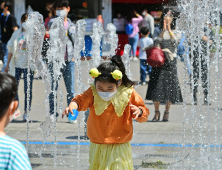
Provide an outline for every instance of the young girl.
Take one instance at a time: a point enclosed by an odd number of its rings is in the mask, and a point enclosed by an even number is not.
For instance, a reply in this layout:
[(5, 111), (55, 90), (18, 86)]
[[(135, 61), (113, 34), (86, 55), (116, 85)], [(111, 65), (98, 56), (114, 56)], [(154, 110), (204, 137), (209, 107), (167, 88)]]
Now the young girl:
[(95, 78), (95, 81), (88, 90), (77, 96), (73, 99), (68, 108), (63, 112), (63, 116), (66, 115), (74, 109), (81, 111), (85, 111), (89, 107), (90, 112), (87, 124), (87, 134), (90, 140), (90, 147), (89, 156), (90, 170), (129, 170), (133, 170), (132, 152), (130, 143), (133, 133), (133, 128), (132, 119), (134, 119), (141, 123), (148, 120), (149, 111), (146, 107), (142, 99), (139, 95), (133, 88), (134, 82), (128, 79), (127, 75), (125, 73), (125, 68), (120, 56), (117, 55), (112, 57), (111, 61), (101, 64), (97, 69), (95, 68), (90, 71), (90, 75)]
[[(26, 21), (28, 17), (28, 13), (26, 13), (22, 15), (21, 19), (21, 23), (22, 27), (14, 32), (12, 36), (7, 45), (8, 51), (9, 52), (7, 65), (5, 68), (5, 72), (9, 72), (11, 75), (15, 76), (17, 83), (17, 89), (18, 87), (22, 72), (24, 75), (24, 87), (25, 99), (24, 108), (23, 121), (27, 121), (27, 111), (31, 109), (32, 95), (32, 88), (34, 75), (34, 71), (28, 68), (28, 60), (26, 46), (26, 38), (24, 33), (25, 31), (24, 26), (25, 28)], [(28, 81), (28, 74), (29, 75), (30, 85), (29, 83), (30, 90), (28, 95), (27, 91), (28, 85), (27, 79)], [(17, 101), (19, 100), (18, 93), (17, 94), (15, 100)], [(27, 106), (27, 101), (29, 98), (29, 106)], [(20, 112), (18, 108), (16, 112)]]

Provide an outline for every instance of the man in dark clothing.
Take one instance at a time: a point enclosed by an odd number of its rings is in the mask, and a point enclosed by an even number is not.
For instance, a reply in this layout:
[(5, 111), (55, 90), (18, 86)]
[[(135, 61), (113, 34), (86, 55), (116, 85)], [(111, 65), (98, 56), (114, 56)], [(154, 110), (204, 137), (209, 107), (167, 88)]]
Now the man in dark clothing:
[[(208, 39), (209, 37), (209, 43), (212, 44), (213, 42), (213, 33), (212, 31), (207, 29), (208, 28), (204, 28), (204, 36), (203, 36), (199, 46), (196, 47), (196, 50), (193, 51), (193, 73), (194, 87), (193, 92), (194, 104), (197, 105), (197, 98), (196, 94), (197, 94), (198, 89), (199, 71), (202, 80), (202, 84), (204, 96), (204, 105), (206, 105), (210, 104), (208, 100), (208, 91), (209, 87), (208, 78), (208, 68), (206, 56), (211, 54), (207, 54), (208, 44), (207, 46)], [(199, 58), (201, 66), (199, 68)], [(198, 69), (201, 68), (201, 70)]]
[(10, 13), (12, 6), (10, 2), (5, 2), (4, 5), (4, 9), (3, 13), (2, 13), (0, 18), (1, 26), (1, 31), (2, 45), (2, 49), (4, 53), (4, 64), (2, 70), (3, 71), (7, 64), (8, 55), (7, 44), (7, 43), (11, 37), (14, 31), (18, 29), (17, 26), (16, 18), (11, 14)]

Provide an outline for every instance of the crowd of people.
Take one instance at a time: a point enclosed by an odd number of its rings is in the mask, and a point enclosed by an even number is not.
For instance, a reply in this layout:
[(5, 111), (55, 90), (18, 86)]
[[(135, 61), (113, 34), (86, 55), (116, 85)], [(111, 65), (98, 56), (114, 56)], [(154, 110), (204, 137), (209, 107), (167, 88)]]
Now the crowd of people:
[[(63, 112), (62, 117), (69, 114), (69, 112), (73, 113), (73, 109), (80, 111), (90, 110), (89, 117), (87, 123), (87, 134), (90, 140), (89, 162), (91, 170), (98, 169), (133, 169), (132, 152), (130, 142), (132, 138), (133, 130), (133, 125), (132, 120), (134, 119), (141, 123), (148, 121), (149, 110), (145, 105), (143, 100), (133, 87), (136, 83), (129, 79), (125, 72), (125, 67), (120, 55), (112, 56), (111, 60), (101, 64), (96, 68), (90, 69), (90, 74), (94, 79), (94, 83), (86, 91), (79, 95), (74, 96), (74, 87), (75, 83), (74, 74), (75, 65), (74, 54), (74, 37), (70, 36), (71, 30), (75, 25), (67, 16), (70, 10), (69, 4), (69, 0), (56, 0), (49, 13), (49, 18), (46, 18), (45, 26), (47, 31), (45, 38), (50, 38), (48, 31), (55, 17), (59, 16), (64, 18), (64, 29), (68, 38), (66, 49), (64, 56), (65, 65), (61, 70), (64, 80), (67, 92), (67, 107)], [(142, 11), (143, 17), (135, 11), (130, 12), (127, 19), (128, 34), (129, 42), (132, 48), (132, 60), (136, 60), (136, 47), (140, 47), (139, 55), (140, 65), (140, 80), (142, 85), (146, 85), (146, 78), (149, 74), (149, 79), (146, 97), (145, 100), (152, 100), (154, 104), (155, 112), (152, 122), (159, 122), (161, 114), (159, 109), (160, 103), (165, 103), (165, 109), (162, 121), (167, 122), (169, 118), (171, 104), (183, 102), (177, 71), (177, 49), (181, 41), (181, 33), (176, 28), (177, 13), (169, 8), (165, 8), (162, 13), (159, 26), (154, 29), (154, 20), (147, 10)], [(27, 13), (23, 14), (21, 18), (21, 28), (19, 28), (14, 17), (10, 14), (11, 4), (7, 2), (0, 4), (3, 11), (0, 19), (1, 23), (2, 47), (5, 56), (3, 70), (11, 74), (0, 72), (0, 154), (5, 163), (0, 162), (0, 168), (23, 169), (31, 169), (27, 154), (23, 146), (17, 141), (11, 138), (6, 135), (4, 129), (11, 120), (17, 117), (20, 113), (18, 106), (18, 87), (22, 72), (24, 75), (24, 83), (25, 103), (23, 121), (27, 121), (27, 111), (31, 109), (32, 93), (32, 86), (34, 71), (32, 68), (28, 68), (28, 62), (26, 50), (25, 24), (28, 17)], [(205, 49), (208, 38), (212, 41), (214, 39), (206, 34), (202, 36), (201, 47), (196, 47), (195, 51), (190, 51), (190, 57), (194, 59), (193, 67), (198, 68), (198, 56), (201, 51), (201, 64), (203, 84), (205, 97), (204, 104), (208, 104), (207, 93), (208, 85), (206, 80), (207, 70), (205, 63), (206, 50), (198, 50), (198, 48)], [(49, 96), (50, 113), (52, 122), (55, 116), (58, 116), (54, 102), (58, 85), (58, 82), (52, 81), (52, 91)], [(161, 66), (150, 65), (148, 61), (149, 58), (158, 54), (165, 59)], [(53, 63), (51, 62), (48, 67), (52, 80), (54, 75), (53, 70)], [(197, 83), (199, 69), (193, 69), (193, 77)], [(196, 95), (197, 89), (195, 85), (193, 93), (194, 101), (197, 101)], [(29, 75), (30, 89), (29, 94), (27, 94), (27, 81)], [(29, 106), (27, 106), (27, 100), (29, 100)]]
[[(159, 26), (157, 27), (154, 26), (154, 19), (145, 8), (142, 12), (141, 10), (142, 16), (135, 11), (131, 11), (127, 16), (127, 25), (131, 30), (127, 32), (130, 46), (131, 44), (131, 54), (130, 58), (133, 60), (140, 60), (140, 85), (146, 85), (147, 83), (146, 79), (149, 74), (148, 88), (147, 91), (146, 99), (153, 101), (155, 109), (155, 115), (152, 121), (160, 121), (159, 103), (166, 103), (166, 108), (164, 112), (163, 121), (168, 121), (170, 105), (173, 103), (183, 102), (177, 72), (177, 56), (179, 56), (182, 60), (185, 50), (179, 50), (184, 48), (183, 43), (185, 40), (185, 35), (181, 35), (180, 31), (176, 29), (176, 20), (178, 17), (178, 13), (169, 8), (165, 8), (162, 13)], [(0, 18), (1, 24), (2, 49), (4, 53), (4, 63), (2, 71), (8, 72), (16, 78), (17, 86), (18, 87), (22, 72), (24, 75), (24, 85), (25, 101), (23, 119), (25, 122), (27, 119), (27, 111), (31, 109), (32, 95), (32, 87), (34, 74), (34, 70), (32, 68), (28, 69), (28, 60), (26, 54), (26, 47), (25, 26), (28, 15), (27, 13), (23, 14), (21, 18), (21, 28), (17, 25), (15, 17), (10, 12), (12, 7), (10, 2), (1, 2), (1, 8), (3, 11)], [(73, 44), (74, 40), (70, 30), (75, 30), (75, 25), (67, 16), (70, 10), (69, 1), (65, 0), (57, 0), (55, 3), (47, 5), (48, 15), (45, 19), (46, 34), (45, 39), (49, 39), (49, 30), (55, 18), (59, 16), (64, 18), (64, 27), (68, 40), (64, 57), (65, 65), (61, 70), (64, 80), (67, 92), (67, 104), (68, 106), (74, 96), (74, 87), (75, 83), (74, 72), (75, 68), (74, 53), (74, 48)], [(190, 58), (193, 58), (193, 72), (194, 84), (198, 82), (199, 76), (199, 68), (198, 55), (201, 55), (201, 61), (202, 77), (205, 98), (204, 99), (204, 104), (208, 104), (208, 93), (207, 70), (204, 57), (207, 55), (205, 50), (200, 54), (199, 54), (198, 46), (193, 52), (190, 52)], [(168, 49), (170, 52), (171, 59), (167, 60), (162, 67), (153, 67), (147, 63), (147, 55), (146, 48), (155, 44), (156, 39), (160, 40), (159, 44), (161, 49)], [(54, 99), (57, 97), (53, 90), (57, 91), (58, 82), (52, 82), (52, 91), (49, 96), (50, 110), (51, 119), (53, 120), (54, 115), (59, 116), (56, 112), (56, 106), (54, 106)], [(203, 34), (201, 49), (205, 49), (208, 36)], [(53, 62), (48, 63), (48, 68), (52, 78), (53, 77)], [(197, 99), (196, 95), (197, 91), (197, 85), (195, 85), (193, 92), (194, 103), (197, 104)], [(29, 86), (30, 87), (29, 94), (27, 94), (27, 79), (31, 80)], [(43, 45), (43, 50), (42, 54), (44, 60), (46, 53), (44, 50), (45, 45)], [(138, 57), (136, 55), (137, 47), (140, 48)], [(210, 41), (213, 41), (212, 34), (212, 30), (210, 36)], [(27, 100), (29, 100), (29, 106), (27, 106)], [(16, 100), (18, 101), (18, 95), (16, 95)], [(18, 108), (16, 112), (21, 113)], [(205, 33), (207, 32), (205, 28)]]
[[(23, 116), (23, 120), (26, 121), (27, 119), (27, 110), (31, 111), (32, 93), (32, 86), (34, 75), (34, 68), (28, 68), (28, 60), (26, 50), (26, 38), (24, 33), (25, 31), (25, 26), (28, 15), (27, 13), (23, 14), (21, 18), (21, 26), (19, 29), (14, 16), (10, 14), (11, 6), (10, 2), (4, 2), (1, 4), (4, 11), (1, 16), (1, 28), (2, 44), (2, 48), (4, 52), (4, 65), (2, 71), (8, 72), (16, 78), (17, 88), (18, 88), (22, 72), (24, 75), (24, 83), (25, 103)], [(75, 81), (74, 76), (75, 63), (74, 58), (74, 48), (73, 44), (74, 40), (72, 34), (73, 27), (75, 27), (74, 23), (67, 17), (68, 13), (70, 10), (69, 1), (56, 1), (50, 8), (49, 17), (45, 19), (46, 34), (45, 38), (49, 38), (49, 34), (48, 31), (52, 24), (55, 17), (59, 16), (64, 18), (64, 27), (68, 40), (66, 47), (66, 51), (64, 57), (65, 64), (61, 71), (63, 76), (67, 92), (67, 106), (71, 101), (74, 96), (75, 91), (74, 90)], [(51, 89), (52, 91), (49, 96), (50, 110), (51, 120), (54, 120), (54, 114), (58, 115), (55, 110), (54, 100), (57, 96), (53, 91), (57, 91), (58, 82), (52, 81)], [(48, 63), (48, 68), (53, 81), (53, 62)], [(29, 94), (27, 94), (28, 83), (27, 80), (28, 80), (27, 76), (29, 76), (29, 89), (30, 87)], [(17, 107), (16, 113), (20, 113), (20, 111)], [(18, 101), (18, 95), (17, 93), (15, 100)], [(27, 100), (29, 100), (29, 106), (27, 106)], [(60, 75), (59, 79), (62, 77)]]

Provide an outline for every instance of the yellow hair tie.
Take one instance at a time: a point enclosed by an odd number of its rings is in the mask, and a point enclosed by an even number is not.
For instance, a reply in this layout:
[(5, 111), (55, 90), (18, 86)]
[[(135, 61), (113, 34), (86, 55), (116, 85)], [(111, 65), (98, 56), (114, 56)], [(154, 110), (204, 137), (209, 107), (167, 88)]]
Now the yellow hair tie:
[(122, 72), (118, 70), (115, 70), (115, 71), (111, 73), (112, 77), (116, 80), (118, 80), (122, 79)]
[(100, 75), (102, 74), (97, 70), (99, 69), (96, 68), (92, 68), (94, 69), (91, 69), (89, 73), (92, 78), (96, 78)]
[[(122, 72), (118, 70), (113, 71), (115, 72), (110, 73), (115, 80), (119, 80), (122, 79)], [(99, 69), (96, 68), (92, 68), (94, 69), (91, 69), (89, 73), (92, 78), (96, 78), (100, 75), (102, 74), (97, 70)]]

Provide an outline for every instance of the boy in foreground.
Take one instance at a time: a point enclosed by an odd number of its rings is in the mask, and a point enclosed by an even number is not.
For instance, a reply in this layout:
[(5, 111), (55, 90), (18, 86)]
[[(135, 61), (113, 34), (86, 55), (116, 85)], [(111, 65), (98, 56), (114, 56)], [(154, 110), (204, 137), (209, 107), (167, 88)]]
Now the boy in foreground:
[(0, 169), (5, 169), (9, 170), (16, 169), (32, 170), (26, 150), (22, 144), (18, 141), (6, 135), (4, 131), (5, 128), (9, 123), (12, 119), (19, 115), (14, 115), (14, 113), (18, 105), (18, 101), (14, 101), (16, 94), (17, 88), (16, 81), (14, 77), (6, 73), (0, 72), (0, 160), (1, 158), (0, 165)]

